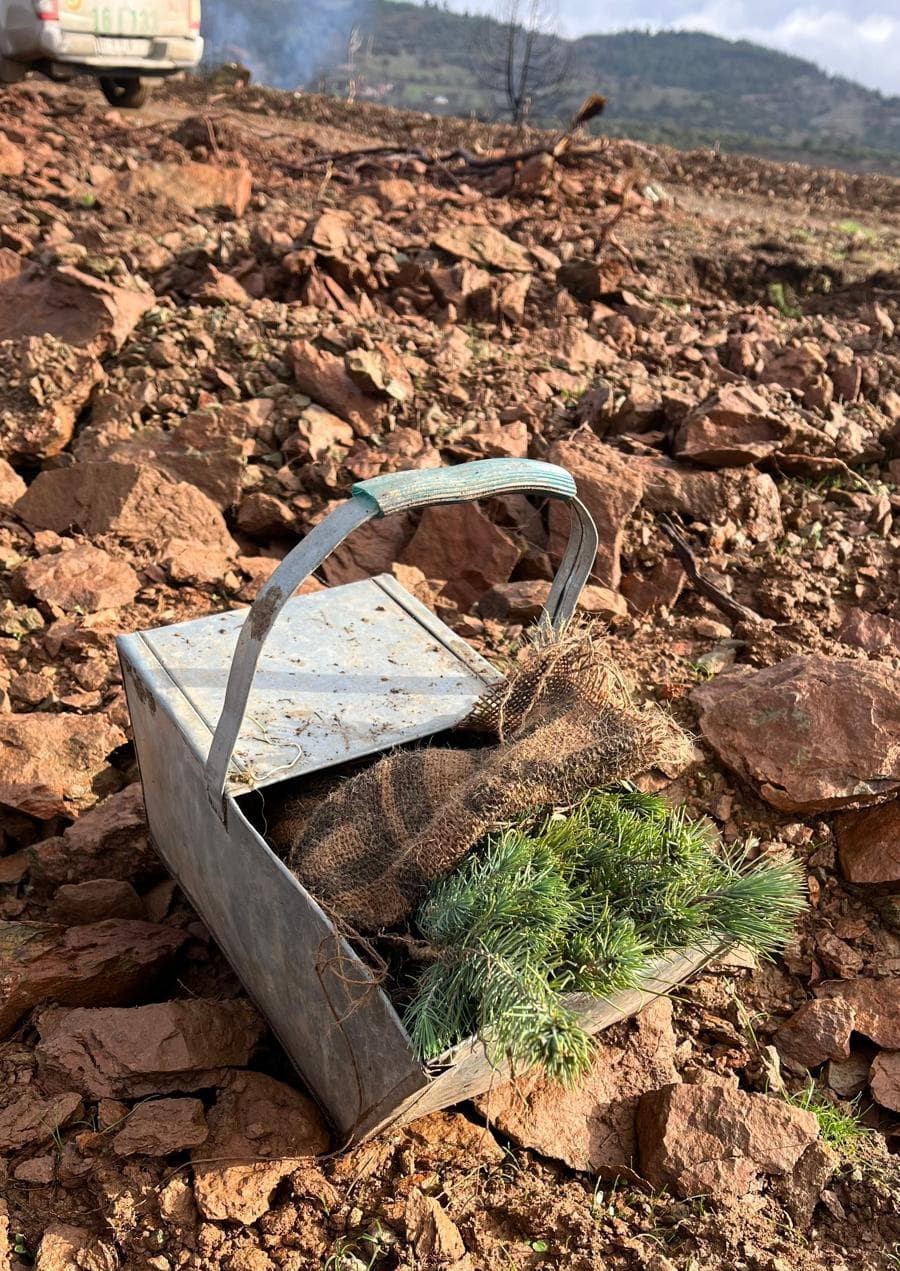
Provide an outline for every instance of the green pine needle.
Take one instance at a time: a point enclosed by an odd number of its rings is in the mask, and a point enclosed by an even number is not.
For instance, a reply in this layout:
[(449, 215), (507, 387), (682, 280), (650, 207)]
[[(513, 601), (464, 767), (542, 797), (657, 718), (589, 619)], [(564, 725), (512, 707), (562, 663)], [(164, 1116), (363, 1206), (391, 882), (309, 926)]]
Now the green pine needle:
[(672, 810), (660, 797), (630, 790), (594, 793), (564, 817), (555, 813), (536, 824), (523, 823), (487, 838), (453, 874), (435, 883), (417, 915), (418, 929), (440, 956), (420, 973), (404, 1019), (416, 1052), (430, 1060), (472, 1032), (482, 1038), (493, 1063), (507, 1058), (517, 1068), (540, 1067), (553, 1079), (570, 1086), (590, 1065), (591, 1042), (563, 997), (578, 992), (600, 997), (637, 985), (653, 960), (669, 951), (712, 941), (739, 942), (758, 954), (767, 955), (787, 939), (803, 902), (802, 875), (795, 861), (763, 857), (744, 870), (740, 859), (717, 852), (717, 837), (711, 823), (690, 821), (683, 810)]

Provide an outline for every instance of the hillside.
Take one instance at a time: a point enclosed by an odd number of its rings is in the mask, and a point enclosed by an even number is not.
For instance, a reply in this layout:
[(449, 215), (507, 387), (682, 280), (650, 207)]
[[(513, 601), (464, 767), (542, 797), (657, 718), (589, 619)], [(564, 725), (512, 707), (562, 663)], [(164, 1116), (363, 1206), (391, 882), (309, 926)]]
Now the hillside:
[[(565, 88), (541, 105), (538, 122), (551, 124), (567, 116), (587, 93), (600, 90), (610, 98), (602, 124), (604, 131), (682, 146), (720, 144), (723, 148), (862, 169), (900, 172), (900, 101), (824, 73), (810, 62), (743, 41), (732, 42), (700, 33), (631, 31), (587, 36), (571, 42), (571, 69)], [(437, 113), (494, 117), (503, 104), (479, 80), (472, 51), (484, 42), (487, 19), (389, 0), (308, 7), (298, 16), (285, 0), (264, 0), (271, 21), (248, 23), (222, 3), (207, 18), (207, 37), (212, 58), (241, 55), (261, 81), (290, 89), (306, 82), (343, 96), (352, 73), (347, 63), (348, 35), (355, 26), (359, 44), (353, 58), (357, 95), (391, 105)]]

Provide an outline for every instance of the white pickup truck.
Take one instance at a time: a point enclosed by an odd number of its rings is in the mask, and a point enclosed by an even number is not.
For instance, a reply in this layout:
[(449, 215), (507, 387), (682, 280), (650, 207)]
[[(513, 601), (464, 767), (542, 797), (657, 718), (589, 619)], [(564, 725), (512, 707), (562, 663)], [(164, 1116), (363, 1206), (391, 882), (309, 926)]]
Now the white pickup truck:
[(109, 103), (122, 107), (139, 107), (146, 100), (147, 79), (169, 75), (196, 66), (202, 56), (203, 41), (200, 35), (200, 0), (135, 0), (134, 5), (104, 0), (0, 0), (0, 83), (19, 81), (32, 69), (58, 80), (81, 74), (95, 75)]

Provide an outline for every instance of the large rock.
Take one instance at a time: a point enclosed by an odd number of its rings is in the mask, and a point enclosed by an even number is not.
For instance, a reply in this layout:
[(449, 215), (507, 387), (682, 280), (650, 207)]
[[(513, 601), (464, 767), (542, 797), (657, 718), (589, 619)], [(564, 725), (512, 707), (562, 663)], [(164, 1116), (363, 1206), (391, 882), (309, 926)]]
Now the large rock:
[(900, 977), (888, 977), (877, 979), (861, 976), (854, 979), (845, 981), (827, 981), (816, 989), (817, 996), (827, 998), (839, 998), (853, 1007), (855, 1013), (854, 1030), (885, 1049), (900, 1050)]
[(0, 342), (0, 448), (3, 454), (32, 462), (55, 455), (65, 448), (73, 437), (77, 418), (90, 399), (95, 387), (106, 377), (101, 364), (91, 353), (64, 343), (52, 334)]
[(475, 264), (503, 271), (516, 272), (530, 272), (533, 266), (530, 255), (526, 249), (490, 224), (456, 224), (437, 234), (433, 240), (434, 246), (456, 259), (469, 261)]
[(707, 524), (720, 524), (733, 520), (753, 541), (764, 542), (781, 537), (783, 531), (778, 490), (772, 478), (751, 468), (710, 471), (694, 469), (661, 457), (632, 457), (628, 464), (644, 481), (643, 505), (651, 511), (673, 513)]
[(138, 577), (129, 564), (90, 544), (82, 544), (66, 550), (44, 555), (28, 562), (19, 570), (18, 576), (31, 594), (39, 600), (63, 610), (93, 612), (132, 603), (140, 585)]
[(852, 1004), (839, 998), (816, 998), (806, 1003), (779, 1028), (774, 1036), (775, 1045), (782, 1056), (805, 1068), (811, 1069), (819, 1066), (827, 1060), (849, 1059), (850, 1055), (850, 1040), (856, 1013)]
[(812, 655), (797, 656), (758, 671), (724, 674), (694, 690), (702, 735), (728, 767), (755, 786), (768, 802), (783, 811), (808, 813), (879, 801), (900, 788), (900, 675), (886, 665)]
[[(548, 458), (568, 470), (575, 479), (579, 497), (591, 513), (598, 527), (599, 545), (592, 575), (593, 581), (616, 590), (621, 576), (620, 553), (625, 523), (639, 505), (644, 492), (644, 483), (632, 459), (605, 445), (591, 434), (575, 440), (558, 442), (552, 447)], [(550, 503), (550, 552), (556, 559), (561, 556), (568, 540), (570, 513), (557, 499)]]
[(638, 1106), (637, 1127), (641, 1172), (653, 1187), (668, 1187), (681, 1197), (702, 1195), (715, 1199), (737, 1199), (760, 1189), (765, 1176), (783, 1176), (792, 1172), (804, 1152), (817, 1140), (818, 1127), (815, 1115), (776, 1098), (743, 1092), (726, 1079), (710, 1079), (702, 1085), (673, 1084), (643, 1095)]
[(52, 336), (68, 345), (79, 347), (97, 356), (105, 352), (118, 350), (144, 314), (156, 302), (153, 291), (116, 285), (67, 265), (48, 272), (16, 253), (0, 248), (0, 340), (27, 340), (32, 337)]
[(80, 1095), (73, 1092), (65, 1092), (47, 1097), (43, 1095), (33, 1086), (26, 1086), (19, 1094), (13, 1091), (11, 1099), (0, 1110), (0, 1154), (16, 1152), (26, 1147), (50, 1142), (59, 1129), (84, 1114), (84, 1106)]
[(128, 198), (149, 194), (175, 203), (187, 211), (225, 209), (236, 217), (242, 217), (252, 197), (252, 177), (248, 168), (223, 167), (193, 162), (184, 163), (144, 162), (137, 168), (117, 177), (117, 189)]
[(900, 1051), (883, 1051), (877, 1055), (873, 1061), (869, 1077), (869, 1082), (872, 1095), (881, 1106), (895, 1112), (900, 1113)]
[(0, 923), (0, 1038), (6, 1037), (30, 1009), (49, 1000), (67, 1006), (115, 1005), (150, 990), (157, 975), (168, 965), (187, 937), (183, 931), (142, 921), (114, 919), (64, 930), (43, 924)]
[(256, 1072), (230, 1073), (208, 1115), (209, 1137), (194, 1160), (194, 1197), (203, 1216), (214, 1221), (254, 1222), (268, 1210), (274, 1188), (309, 1157), (327, 1151), (330, 1137), (317, 1107), (307, 1096), (275, 1079)]
[(43, 884), (57, 885), (99, 879), (133, 880), (142, 881), (159, 875), (164, 869), (150, 842), (140, 782), (135, 782), (84, 813), (62, 834), (37, 843), (30, 850), (34, 875)]
[(511, 535), (493, 523), (480, 508), (467, 504), (449, 504), (427, 507), (413, 536), (401, 557), (402, 563), (419, 568), (427, 579), (445, 581), (444, 593), (465, 611), (494, 584), (507, 581), (523, 550)]
[(92, 784), (106, 767), (108, 755), (126, 740), (124, 732), (103, 715), (80, 716), (68, 714), (34, 713), (0, 716), (0, 804), (44, 820), (59, 816), (70, 816), (97, 801)]
[(383, 402), (365, 393), (351, 377), (342, 358), (325, 350), (320, 350), (309, 340), (300, 340), (292, 344), (289, 351), (296, 381), (302, 392), (349, 424), (358, 436), (366, 437), (379, 430), (386, 420), (387, 412)]
[(164, 1098), (137, 1105), (129, 1114), (123, 1127), (112, 1141), (113, 1150), (120, 1156), (142, 1155), (162, 1156), (198, 1147), (209, 1137), (203, 1103), (197, 1098)]
[(75, 526), (90, 537), (111, 534), (128, 542), (161, 541), (171, 538), (187, 538), (233, 552), (234, 547), (220, 510), (195, 486), (175, 481), (150, 465), (109, 462), (97, 462), (41, 472), (14, 508), (29, 527), (63, 532)]
[(561, 1161), (572, 1169), (607, 1176), (634, 1174), (637, 1170), (635, 1120), (638, 1101), (644, 1093), (678, 1081), (675, 1059), (676, 1040), (672, 1027), (672, 1004), (666, 997), (652, 1002), (627, 1027), (629, 1032), (618, 1044), (598, 1038), (591, 1071), (570, 1091), (538, 1075), (525, 1076), (512, 1084), (499, 1086), (477, 1100), (478, 1108), (495, 1128), (518, 1144)]
[(835, 818), (834, 827), (842, 873), (849, 882), (860, 884), (880, 884), (900, 882), (900, 800), (894, 799), (887, 803), (860, 811), (843, 813)]
[(677, 456), (712, 468), (745, 466), (774, 453), (789, 434), (789, 427), (772, 414), (765, 399), (746, 385), (725, 385), (688, 413), (675, 435), (673, 449)]
[(121, 1098), (197, 1090), (219, 1084), (227, 1069), (247, 1064), (265, 1029), (265, 1024), (250, 1004), (243, 1000), (221, 1002), (193, 999), (126, 1008), (43, 1011), (39, 1020), (40, 1041), (36, 1050), (44, 1072), (94, 1098)]

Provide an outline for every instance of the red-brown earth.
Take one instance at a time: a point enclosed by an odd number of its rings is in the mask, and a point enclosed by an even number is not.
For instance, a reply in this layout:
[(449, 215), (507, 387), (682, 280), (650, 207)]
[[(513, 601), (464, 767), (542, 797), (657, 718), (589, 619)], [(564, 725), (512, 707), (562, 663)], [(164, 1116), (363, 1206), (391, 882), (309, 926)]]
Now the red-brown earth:
[[(381, 1267), (744, 1268), (762, 1271), (897, 1267), (900, 1250), (896, 1156), (900, 1107), (900, 573), (900, 183), (702, 152), (687, 154), (617, 142), (580, 157), (467, 179), (386, 159), (291, 170), (320, 153), (376, 144), (476, 151), (541, 144), (536, 135), (251, 89), (213, 91), (198, 82), (158, 92), (143, 116), (118, 115), (91, 90), (20, 86), (0, 96), (0, 815), (0, 1021), (0, 1267), (255, 1271)], [(342, 1156), (205, 929), (164, 873), (147, 840), (114, 635), (247, 604), (283, 554), (363, 477), (505, 454), (555, 459), (570, 467), (602, 533), (586, 609), (609, 626), (610, 649), (644, 694), (666, 704), (698, 740), (690, 768), (646, 779), (756, 852), (792, 851), (805, 866), (811, 904), (783, 958), (759, 968), (726, 962), (601, 1038), (592, 1076), (570, 1097), (535, 1082), (409, 1125)], [(519, 497), (392, 520), (353, 539), (323, 569), (327, 585), (390, 569), (490, 657), (508, 654), (538, 610), (566, 533), (560, 513)], [(660, 526), (667, 516), (680, 526), (710, 591), (695, 587)], [(840, 1141), (831, 1112), (859, 1131)]]

